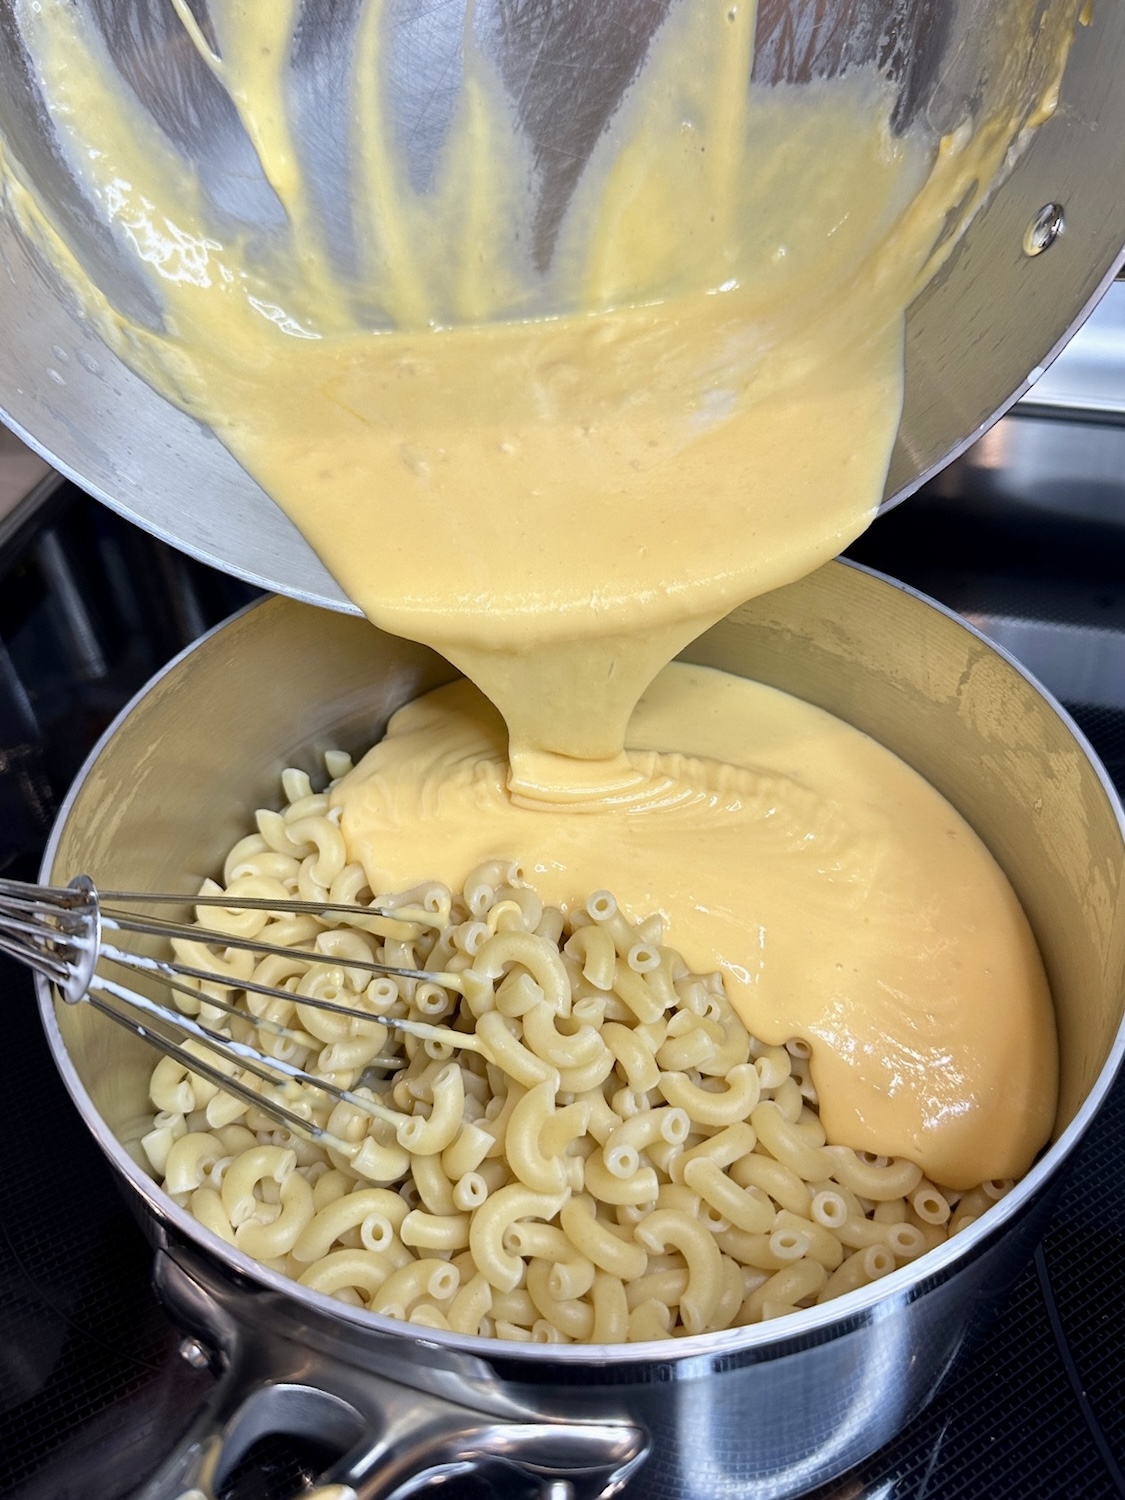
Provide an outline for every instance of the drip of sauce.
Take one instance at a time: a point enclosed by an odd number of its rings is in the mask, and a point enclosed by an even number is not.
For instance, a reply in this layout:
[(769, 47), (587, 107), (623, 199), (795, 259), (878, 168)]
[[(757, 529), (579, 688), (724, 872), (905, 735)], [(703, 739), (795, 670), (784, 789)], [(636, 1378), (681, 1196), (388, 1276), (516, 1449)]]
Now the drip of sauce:
[[(519, 854), (565, 897), (610, 884), (634, 911), (664, 910), (689, 963), (719, 954), (747, 1024), (765, 1038), (807, 1035), (827, 1122), (848, 1145), (910, 1155), (951, 1186), (1023, 1169), (1053, 1117), (1054, 1033), (1035, 947), (1002, 875), (949, 808), (883, 753), (876, 773), (863, 737), (804, 721), (783, 699), (745, 689), (760, 721), (753, 733), (738, 689), (676, 671), (638, 700), (676, 651), (741, 600), (794, 579), (836, 554), (874, 514), (901, 409), (904, 312), (944, 261), (1024, 131), (1056, 98), (1076, 6), (1013, 0), (996, 32), (985, 109), (942, 134), (892, 130), (893, 89), (864, 68), (824, 82), (747, 89), (756, 13), (749, 0), (678, 0), (580, 174), (545, 267), (535, 256), (535, 166), (491, 57), (466, 25), (458, 101), (430, 181), (416, 187), (394, 150), (385, 62), (387, 0), (365, 0), (349, 53), (353, 226), (342, 242), (326, 228), (287, 86), (298, 34), (298, 0), (212, 0), (206, 29), (186, 0), (173, 0), (186, 46), (239, 116), (278, 222), (236, 223), (197, 170), (154, 130), (72, 4), (42, 0), (20, 13), (64, 153), (161, 310), (158, 327), (129, 316), (85, 275), (80, 256), (6, 153), (0, 159), (6, 203), (115, 349), (155, 387), (206, 423), (298, 524), (352, 598), (383, 628), (433, 645), (466, 672), (500, 710), (509, 736), (467, 688), (414, 708), (339, 794), (347, 837), (380, 885), (440, 872), (456, 880), (480, 854)], [(802, 759), (820, 739), (832, 754)]]

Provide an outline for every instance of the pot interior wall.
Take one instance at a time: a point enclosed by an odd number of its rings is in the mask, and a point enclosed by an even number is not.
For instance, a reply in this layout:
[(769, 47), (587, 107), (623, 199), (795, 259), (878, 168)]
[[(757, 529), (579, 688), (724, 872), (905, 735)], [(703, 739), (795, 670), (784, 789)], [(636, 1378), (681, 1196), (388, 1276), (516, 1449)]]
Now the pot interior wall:
[[(219, 875), (226, 852), (254, 826), (254, 810), (278, 806), (281, 771), (291, 765), (307, 771), (317, 786), (324, 783), (323, 752), (333, 748), (359, 755), (381, 736), (395, 708), (457, 675), (452, 667), (427, 649), (381, 634), (365, 621), (275, 597), (256, 605), (199, 642), (151, 684), (121, 720), (64, 807), (50, 878), (57, 884), (86, 872), (104, 889), (194, 893), (204, 877)], [(138, 1119), (146, 1112), (154, 1051), (87, 1006), (58, 1004), (55, 1008), (66, 1049), (98, 1112), (118, 1139), (136, 1139)], [(190, 905), (163, 910), (174, 919), (190, 920)]]
[[(791, 691), (854, 724), (900, 755), (945, 794), (983, 838), (1011, 879), (1036, 931), (1051, 981), (1059, 1024), (1062, 1084), (1057, 1130), (1073, 1119), (1109, 1055), (1121, 1018), (1125, 923), (1122, 907), (1123, 834), (1115, 801), (1068, 725), (1016, 669), (954, 619), (897, 586), (838, 563), (744, 607), (696, 641), (684, 656)], [(203, 876), (216, 873), (226, 850), (252, 826), (255, 808), (276, 806), (280, 771), (289, 764), (322, 776), (320, 757), (330, 747), (360, 752), (379, 737), (393, 709), (456, 675), (441, 658), (357, 620), (274, 598), (243, 614), (199, 645), (148, 689), (104, 746), (65, 810), (51, 868), (55, 881), (84, 871), (106, 888), (192, 891)], [(145, 1107), (152, 1052), (85, 1006), (58, 1007), (58, 1021), (69, 1057), (103, 1119), (119, 1139), (128, 1139)]]

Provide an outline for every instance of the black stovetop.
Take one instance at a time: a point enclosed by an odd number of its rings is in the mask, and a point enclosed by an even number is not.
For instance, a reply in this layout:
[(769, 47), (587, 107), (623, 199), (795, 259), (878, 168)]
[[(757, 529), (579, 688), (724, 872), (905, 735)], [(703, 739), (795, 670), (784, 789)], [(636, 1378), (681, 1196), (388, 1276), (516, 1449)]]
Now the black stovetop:
[[(0, 1005), (7, 1037), (2, 1105), (18, 1143), (5, 1160), (5, 1205), (0, 1221), (0, 1494), (12, 1500), (124, 1500), (191, 1418), (213, 1380), (179, 1356), (179, 1339), (149, 1287), (149, 1253), (107, 1166), (70, 1104), (42, 1037), (28, 976), (0, 958)], [(1125, 1496), (1125, 1208), (1125, 1080), (1082, 1145), (1042, 1247), (983, 1345), (957, 1366), (936, 1400), (894, 1443), (818, 1495), (815, 1500), (1101, 1500)], [(249, 589), (186, 561), (64, 486), (0, 558), (0, 867), (32, 877), (52, 808), (92, 740), (129, 694), (186, 641), (251, 596)], [(959, 494), (948, 479), (881, 520), (853, 550), (857, 556), (963, 610), (1000, 637), (1013, 629), (1058, 677), (1056, 691), (1077, 679), (1059, 664), (1058, 643), (1120, 637), (1125, 661), (1125, 465), (1119, 521), (998, 508), (993, 496), (974, 504), (971, 465)], [(223, 1500), (282, 1500), (309, 1478), (307, 1457), (280, 1439), (268, 1439), (253, 1451), (225, 1487)], [(1112, 674), (1072, 710), (1125, 791), (1125, 700)], [(468, 1500), (484, 1490), (453, 1479), (435, 1491)]]

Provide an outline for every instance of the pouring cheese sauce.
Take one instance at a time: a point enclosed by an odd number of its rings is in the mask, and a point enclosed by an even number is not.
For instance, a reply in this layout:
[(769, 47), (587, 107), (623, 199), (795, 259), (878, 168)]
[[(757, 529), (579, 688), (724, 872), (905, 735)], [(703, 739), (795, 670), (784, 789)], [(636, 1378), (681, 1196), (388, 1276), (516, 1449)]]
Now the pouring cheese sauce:
[(382, 628), (435, 646), (473, 680), (411, 705), (336, 794), (346, 838), (379, 890), (435, 875), (454, 883), (489, 853), (520, 859), (547, 898), (564, 903), (607, 884), (636, 911), (663, 911), (670, 940), (694, 966), (718, 963), (747, 1026), (764, 1040), (806, 1039), (829, 1138), (856, 1148), (908, 1156), (952, 1188), (1024, 1172), (1054, 1120), (1056, 1060), (1051, 1006), (1036, 946), (1008, 883), (972, 832), (936, 793), (886, 751), (819, 711), (742, 680), (666, 662), (738, 602), (799, 577), (838, 553), (874, 515), (901, 412), (905, 309), (939, 269), (1023, 133), (1050, 112), (1065, 62), (1073, 8), (1010, 7), (988, 114), (936, 136), (892, 129), (894, 91), (866, 69), (798, 86), (748, 87), (756, 14), (751, 0), (682, 0), (672, 7), (589, 158), (545, 253), (535, 194), (536, 166), (491, 56), (466, 25), (458, 101), (430, 179), (418, 188), (391, 145), (384, 3), (361, 7), (349, 67), (353, 222), (342, 239), (326, 222), (286, 87), (300, 21), (297, 0), (212, 0), (206, 27), (185, 0), (174, 0), (184, 53), (234, 105), (276, 214), (254, 228), (234, 219), (205, 179), (153, 127), (71, 5), (43, 0), (21, 16), (64, 153), (160, 314), (148, 322), (97, 288), (7, 151), (0, 157), (6, 204), (113, 348), (160, 391), (207, 424), (298, 525), (355, 602)]

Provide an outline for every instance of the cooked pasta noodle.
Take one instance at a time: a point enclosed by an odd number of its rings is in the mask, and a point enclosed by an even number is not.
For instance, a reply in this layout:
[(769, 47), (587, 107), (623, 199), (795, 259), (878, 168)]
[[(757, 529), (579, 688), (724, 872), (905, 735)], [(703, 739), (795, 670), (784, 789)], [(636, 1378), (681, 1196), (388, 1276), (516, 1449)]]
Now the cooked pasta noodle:
[[(509, 861), (491, 860), (470, 873), (460, 894), (433, 883), (400, 893), (373, 893), (305, 773), (284, 772), (285, 811), (258, 813), (258, 833), (238, 841), (224, 864), (225, 887), (209, 880), (203, 889), (231, 895), (231, 908), (207, 908), (209, 927), (306, 951), (251, 960), (216, 943), (180, 942), (197, 966), (221, 975), (178, 1001), (243, 1040), (349, 1089), (360, 1103), (335, 1102), (306, 1089), (301, 1107), (335, 1142), (323, 1150), (169, 1058), (152, 1069), (153, 1120), (141, 1143), (167, 1192), (219, 1238), (322, 1294), (430, 1328), (529, 1342), (643, 1341), (768, 1320), (860, 1287), (911, 1261), (972, 1221), (1013, 1186), (1003, 1179), (967, 1192), (944, 1191), (909, 1161), (872, 1157), (826, 1141), (810, 1073), (816, 1057), (803, 1037), (776, 1048), (747, 1035), (714, 975), (688, 974), (655, 920), (633, 923), (606, 891), (568, 915), (546, 906)], [(345, 920), (284, 916), (291, 893), (356, 904)], [(338, 999), (355, 1010), (420, 1024), (409, 1032), (311, 1007), (309, 997)], [(356, 961), (383, 961), (433, 978), (372, 977)], [(292, 1001), (268, 999), (238, 989), (246, 979), (290, 990)], [(238, 897), (278, 898), (278, 914), (238, 908)], [(208, 1002), (228, 998), (246, 1012), (236, 1021)], [(350, 761), (326, 756), (330, 774), (343, 774)]]

